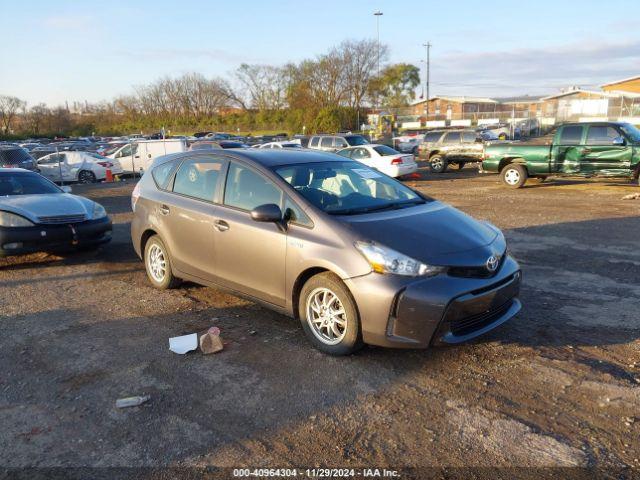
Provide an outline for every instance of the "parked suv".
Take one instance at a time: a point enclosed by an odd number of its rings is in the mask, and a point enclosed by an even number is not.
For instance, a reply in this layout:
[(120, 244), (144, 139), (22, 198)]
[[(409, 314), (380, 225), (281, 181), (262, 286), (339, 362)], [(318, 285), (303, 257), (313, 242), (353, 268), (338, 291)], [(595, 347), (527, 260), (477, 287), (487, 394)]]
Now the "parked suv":
[(335, 152), (343, 148), (346, 148), (350, 146), (355, 146), (366, 145), (370, 143), (366, 138), (360, 135), (346, 134), (344, 135), (317, 135), (311, 137), (308, 144), (308, 148), (322, 151)]
[(446, 171), (449, 164), (456, 164), (461, 170), (466, 163), (475, 162), (481, 162), (483, 154), (483, 142), (482, 138), (476, 131), (469, 129), (462, 130), (441, 130), (426, 132), (423, 142), (419, 147), (418, 154), (420, 158), (428, 160), (431, 172), (436, 173), (442, 173)]
[(37, 171), (36, 162), (26, 149), (16, 146), (4, 146), (0, 145), (0, 168), (21, 168), (26, 170)]
[(425, 348), (435, 343), (460, 343), (479, 336), (513, 317), (521, 308), (518, 296), (521, 274), (517, 262), (509, 255), (504, 235), (491, 224), (477, 221), (454, 208), (417, 193), (405, 185), (361, 163), (341, 156), (299, 149), (238, 149), (216, 151), (186, 152), (157, 158), (132, 192), (133, 216), (130, 233), (135, 251), (143, 259), (149, 281), (158, 289), (177, 287), (181, 280), (224, 287), (297, 319), (313, 346), (332, 355), (350, 354), (365, 343), (388, 347)]

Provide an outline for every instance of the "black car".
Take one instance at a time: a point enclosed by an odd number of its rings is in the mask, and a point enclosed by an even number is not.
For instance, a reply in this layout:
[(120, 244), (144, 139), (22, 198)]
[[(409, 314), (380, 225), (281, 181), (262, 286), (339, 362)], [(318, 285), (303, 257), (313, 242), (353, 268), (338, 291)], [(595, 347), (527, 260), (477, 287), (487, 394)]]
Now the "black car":
[(21, 168), (26, 170), (37, 171), (36, 163), (34, 159), (27, 150), (21, 147), (13, 146), (0, 146), (0, 167), (5, 168)]
[(242, 148), (246, 148), (250, 147), (249, 145), (242, 142), (230, 140), (222, 140), (218, 141), (219, 145), (224, 149)]

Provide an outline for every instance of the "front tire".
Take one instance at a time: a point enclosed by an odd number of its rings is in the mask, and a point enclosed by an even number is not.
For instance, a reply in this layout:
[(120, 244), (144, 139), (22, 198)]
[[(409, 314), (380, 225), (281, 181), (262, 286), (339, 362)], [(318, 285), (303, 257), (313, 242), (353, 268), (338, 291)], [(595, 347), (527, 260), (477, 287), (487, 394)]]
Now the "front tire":
[(78, 182), (82, 184), (96, 183), (96, 177), (94, 173), (90, 171), (86, 170), (83, 170), (78, 173)]
[(306, 336), (315, 348), (325, 353), (336, 356), (349, 355), (362, 347), (360, 320), (357, 307), (346, 285), (335, 274), (328, 272), (324, 272), (310, 278), (303, 287), (299, 299), (300, 320)]
[(443, 173), (447, 171), (448, 164), (445, 158), (438, 154), (432, 156), (429, 160), (429, 166), (432, 173)]
[(158, 235), (153, 235), (147, 242), (145, 246), (144, 257), (146, 273), (150, 281), (155, 288), (162, 290), (175, 288), (180, 285), (180, 280), (174, 276), (172, 271), (169, 253), (166, 247)]
[(501, 177), (504, 184), (511, 188), (520, 188), (524, 186), (527, 180), (528, 176), (527, 170), (523, 165), (517, 164), (509, 164), (502, 169), (501, 173)]

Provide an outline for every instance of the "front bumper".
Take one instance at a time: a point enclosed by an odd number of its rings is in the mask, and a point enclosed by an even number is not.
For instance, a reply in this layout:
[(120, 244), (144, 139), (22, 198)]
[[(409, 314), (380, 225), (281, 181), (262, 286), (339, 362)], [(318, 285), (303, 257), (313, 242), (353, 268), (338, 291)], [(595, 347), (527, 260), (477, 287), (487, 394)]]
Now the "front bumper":
[(410, 348), (425, 348), (431, 345), (447, 343), (452, 344), (464, 342), (483, 334), (502, 324), (517, 314), (522, 307), (518, 298), (521, 279), (521, 274), (518, 264), (510, 257), (506, 257), (498, 272), (492, 278), (470, 278), (454, 277), (446, 274), (424, 279), (406, 278), (390, 275), (370, 274), (345, 281), (352, 293), (359, 309), (364, 343), (387, 347)]
[(66, 224), (58, 225), (37, 225), (33, 227), (9, 228), (0, 226), (0, 256), (4, 256), (31, 253), (39, 251), (52, 251), (99, 245), (111, 241), (112, 223), (108, 216), (101, 219), (87, 221), (71, 225)]

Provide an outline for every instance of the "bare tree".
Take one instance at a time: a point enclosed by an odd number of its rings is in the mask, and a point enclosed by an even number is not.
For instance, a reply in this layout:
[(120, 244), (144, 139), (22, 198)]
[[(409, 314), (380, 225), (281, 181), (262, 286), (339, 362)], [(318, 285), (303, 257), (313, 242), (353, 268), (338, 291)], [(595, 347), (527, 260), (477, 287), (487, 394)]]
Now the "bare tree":
[(18, 111), (26, 106), (26, 102), (16, 97), (3, 95), (0, 95), (0, 121), (5, 135), (10, 133), (10, 128), (13, 121), (16, 118)]
[(242, 64), (236, 72), (236, 78), (240, 83), (244, 90), (245, 95), (249, 101), (243, 104), (249, 103), (254, 108), (261, 110), (276, 110), (286, 107), (287, 76), (284, 68), (265, 65), (256, 65)]

